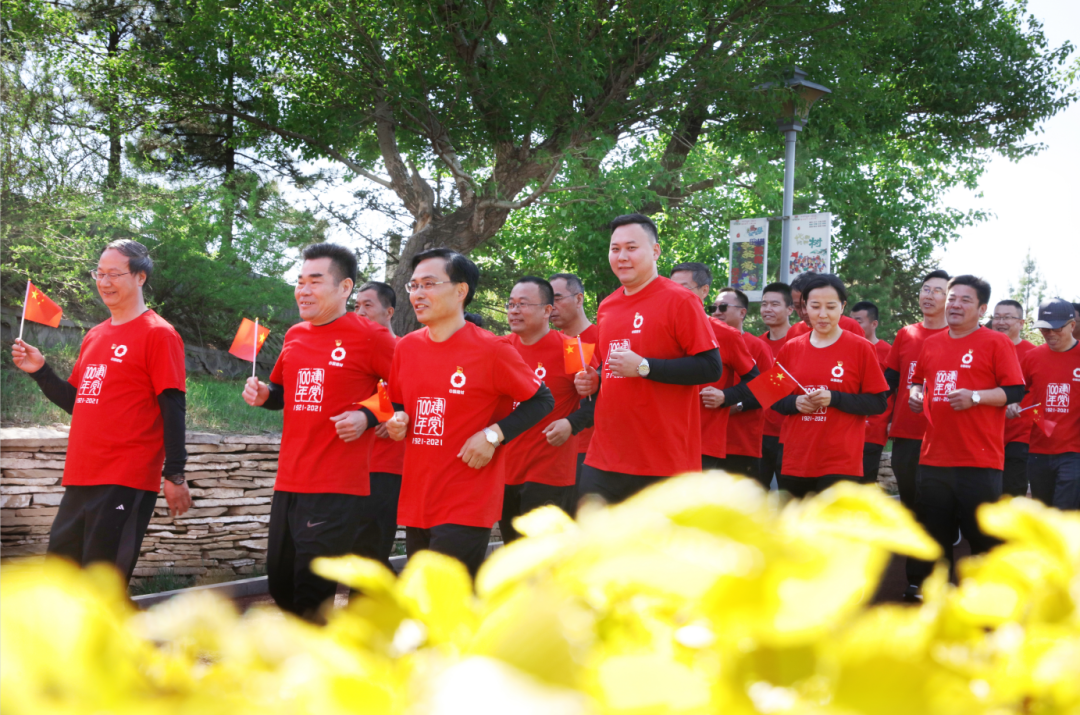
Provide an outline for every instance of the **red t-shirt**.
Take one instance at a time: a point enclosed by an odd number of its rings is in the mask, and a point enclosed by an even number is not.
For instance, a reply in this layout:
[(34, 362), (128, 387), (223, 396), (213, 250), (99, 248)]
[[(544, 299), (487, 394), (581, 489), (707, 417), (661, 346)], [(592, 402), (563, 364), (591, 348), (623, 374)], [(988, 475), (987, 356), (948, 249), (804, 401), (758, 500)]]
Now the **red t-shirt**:
[[(402, 475), (404, 456), (404, 441), (398, 442), (386, 437), (379, 437), (375, 435), (371, 441), (371, 449), (369, 455), (370, 473), (387, 473), (397, 475)], [(395, 346), (398, 338), (394, 337)]]
[[(1028, 444), (1033, 423), (1033, 410), (1026, 410), (1013, 419), (1006, 418), (1005, 424), (1004, 441), (1006, 445), (1012, 442), (1017, 442)], [(1023, 366), (1023, 357), (1037, 346), (1026, 340), (1021, 340), (1015, 347), (1018, 360)], [(1031, 402), (1026, 400), (1020, 406), (1026, 406), (1040, 401)], [(1025, 378), (1025, 383), (1028, 384)]]
[(597, 322), (601, 336), (597, 348), (603, 367), (601, 387), (595, 411), (595, 429), (585, 463), (597, 469), (645, 476), (669, 476), (701, 470), (701, 441), (698, 386), (665, 384), (641, 377), (622, 378), (612, 374), (607, 364), (608, 353), (614, 348), (627, 348), (646, 358), (671, 359), (695, 355), (718, 347), (700, 300), (693, 294), (667, 278), (657, 277), (639, 292), (628, 296), (620, 287), (600, 304)]
[(949, 404), (947, 394), (957, 389), (990, 390), (998, 387), (1025, 384), (1014, 347), (1008, 337), (982, 326), (964, 338), (954, 339), (946, 332), (933, 336), (924, 342), (912, 380), (913, 384), (924, 384), (924, 410), (931, 409), (931, 417), (924, 436), (919, 464), (930, 466), (1003, 469), (1005, 407), (974, 406), (966, 410), (956, 411)]
[[(755, 457), (760, 457), (762, 448), (762, 435), (766, 414), (772, 410), (757, 409), (730, 413), (728, 427), (727, 454)], [(742, 336), (749, 353), (762, 373), (771, 368), (773, 361), (773, 356), (769, 347), (760, 339), (744, 332)]]
[(147, 310), (135, 319), (117, 326), (109, 319), (91, 329), (83, 339), (79, 355), (68, 381), (77, 388), (62, 484), (66, 486), (97, 485), (121, 485), (157, 493), (160, 488), (164, 456), (164, 425), (157, 397), (166, 389), (185, 390), (185, 362), (183, 342), (176, 330), (152, 310)]
[(541, 383), (507, 339), (499, 337), (468, 322), (444, 342), (433, 342), (426, 327), (402, 337), (395, 353), (389, 386), (392, 402), (403, 405), (409, 419), (405, 441), (405, 459), (398, 511), (398, 524), (426, 529), (443, 523), (490, 528), (500, 518), (505, 478), (505, 445), (497, 447), (491, 461), (481, 469), (470, 468), (457, 456), (467, 440), (508, 413), (511, 404), (532, 398)]
[[(590, 427), (580, 432), (573, 437), (576, 447), (576, 454), (586, 454), (590, 443), (594, 428)], [(591, 324), (578, 336), (583, 343), (590, 343), (598, 347), (599, 339), (599, 329), (595, 324)]]
[[(1080, 342), (1066, 352), (1055, 352), (1045, 345), (1037, 347), (1026, 353), (1022, 361), (1022, 373), (1030, 391), (1024, 404), (1040, 404), (1041, 418), (1057, 423), (1050, 436), (1046, 436), (1042, 428), (1034, 426), (1030, 434), (1030, 452), (1038, 454), (1060, 454), (1080, 451)], [(1025, 415), (1035, 410), (1029, 410)]]
[[(722, 390), (735, 385), (739, 377), (753, 369), (755, 363), (738, 331), (721, 321), (710, 317), (708, 320), (713, 330), (720, 352), (722, 364), (722, 374), (720, 380), (709, 385)], [(702, 454), (718, 458), (725, 458), (727, 454), (728, 429), (730, 406), (726, 405), (718, 409), (711, 409), (704, 406), (699, 397), (702, 438)]]
[[(858, 477), (863, 475), (862, 458), (865, 435), (865, 416), (846, 413), (831, 405), (811, 414), (790, 415), (784, 422), (781, 439), (784, 445), (782, 472), (786, 476), (813, 477), (836, 474)], [(889, 388), (880, 368), (876, 354), (869, 342), (844, 330), (839, 339), (827, 348), (813, 347), (808, 334), (790, 341), (782, 348), (777, 358), (798, 382), (809, 391), (821, 389), (854, 394), (874, 394), (886, 392)]]
[(332, 493), (365, 496), (370, 493), (368, 456), (375, 433), (369, 429), (357, 440), (345, 442), (338, 437), (332, 417), (356, 409), (355, 403), (368, 398), (376, 392), (379, 379), (387, 379), (394, 350), (394, 338), (387, 329), (365, 318), (350, 312), (325, 325), (316, 326), (307, 321), (294, 325), (286, 333), (283, 347), (269, 379), (284, 388), (284, 421), (275, 490), (304, 493)]
[[(771, 409), (764, 409), (765, 415), (763, 429), (763, 435), (768, 436), (779, 437), (785, 416)], [(791, 328), (781, 340), (772, 340), (768, 331), (762, 334), (759, 339), (769, 347), (774, 361), (782, 348), (791, 338)]]
[[(888, 409), (882, 414), (866, 418), (866, 442), (879, 445), (885, 445), (887, 441), (888, 424), (891, 417), (893, 396), (889, 396)], [(873, 345), (881, 368), (884, 373), (887, 357), (891, 348), (890, 344), (883, 340), (879, 340)]]
[(947, 326), (943, 328), (931, 330), (926, 328), (920, 322), (901, 328), (898, 332), (886, 361), (885, 369), (892, 369), (900, 375), (900, 381), (894, 402), (889, 437), (896, 438), (922, 440), (926, 426), (926, 419), (924, 415), (911, 412), (908, 402), (909, 390), (923, 344), (929, 337), (948, 330)]
[(576, 443), (572, 437), (559, 447), (551, 447), (542, 431), (551, 423), (567, 417), (578, 409), (580, 401), (574, 383), (575, 375), (566, 373), (563, 356), (564, 334), (552, 330), (533, 345), (524, 345), (518, 335), (512, 334), (507, 338), (534, 373), (551, 391), (555, 402), (553, 411), (537, 424), (508, 443), (503, 447), (507, 485), (517, 485), (529, 482), (561, 487), (574, 485), (576, 477)]
[[(846, 315), (841, 315), (838, 324), (841, 329), (850, 332), (859, 337), (865, 338), (865, 333), (858, 322)], [(810, 333), (813, 329), (804, 321), (800, 320), (791, 327), (787, 336), (788, 340)]]

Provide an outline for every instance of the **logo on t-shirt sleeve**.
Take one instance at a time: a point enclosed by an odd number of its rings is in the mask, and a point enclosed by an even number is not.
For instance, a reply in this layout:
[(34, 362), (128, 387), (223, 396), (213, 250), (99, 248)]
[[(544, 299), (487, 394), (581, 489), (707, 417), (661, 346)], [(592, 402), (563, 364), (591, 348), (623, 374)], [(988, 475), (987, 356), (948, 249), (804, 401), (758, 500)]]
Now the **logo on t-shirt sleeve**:
[(302, 368), (298, 370), (294, 403), (321, 403), (324, 395), (325, 375), (325, 370), (321, 368)]
[(86, 366), (77, 393), (77, 403), (97, 404), (97, 397), (100, 396), (104, 380), (107, 370), (107, 364), (92, 364)]
[(416, 437), (412, 441), (417, 444), (442, 445), (442, 439), (432, 439), (442, 437), (444, 433), (447, 402), (446, 398), (436, 397), (422, 397), (417, 399), (413, 433)]
[(1070, 383), (1049, 383), (1047, 386), (1045, 406), (1046, 411), (1051, 411), (1064, 413), (1069, 412), (1071, 387)]
[(954, 370), (942, 370), (937, 372), (936, 379), (934, 385), (933, 401), (938, 402), (947, 401), (949, 394), (957, 389), (957, 383), (958, 371)]

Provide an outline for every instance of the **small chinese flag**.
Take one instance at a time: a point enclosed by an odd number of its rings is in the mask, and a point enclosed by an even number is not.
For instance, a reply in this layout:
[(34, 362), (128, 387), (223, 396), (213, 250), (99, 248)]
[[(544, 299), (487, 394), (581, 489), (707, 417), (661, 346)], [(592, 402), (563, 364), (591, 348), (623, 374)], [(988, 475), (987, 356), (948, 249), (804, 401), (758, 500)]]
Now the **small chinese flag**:
[(59, 326), (63, 311), (59, 306), (28, 281), (26, 300), (24, 304), (24, 319), (47, 325), (54, 328)]
[(377, 393), (357, 404), (367, 408), (375, 415), (379, 422), (384, 422), (394, 415), (394, 410), (389, 395), (386, 382), (379, 380)]
[(746, 384), (763, 409), (767, 409), (781, 399), (791, 394), (796, 388), (794, 380), (786, 374), (778, 362), (771, 368)]
[(1034, 423), (1039, 427), (1048, 438), (1051, 436), (1057, 425), (1056, 421), (1047, 420), (1042, 413), (1041, 407), (1038, 405), (1032, 408), (1033, 418)]
[[(575, 374), (584, 370), (586, 365), (591, 364), (593, 357), (595, 348), (595, 344), (589, 343), (581, 343), (579, 338), (564, 338), (564, 347), (563, 351), (564, 357), (564, 365), (566, 373), (571, 374)], [(581, 348), (579, 351), (579, 344)]]
[(241, 359), (254, 362), (258, 351), (263, 345), (270, 332), (269, 328), (258, 326), (257, 347), (255, 334), (256, 323), (244, 317), (228, 352)]

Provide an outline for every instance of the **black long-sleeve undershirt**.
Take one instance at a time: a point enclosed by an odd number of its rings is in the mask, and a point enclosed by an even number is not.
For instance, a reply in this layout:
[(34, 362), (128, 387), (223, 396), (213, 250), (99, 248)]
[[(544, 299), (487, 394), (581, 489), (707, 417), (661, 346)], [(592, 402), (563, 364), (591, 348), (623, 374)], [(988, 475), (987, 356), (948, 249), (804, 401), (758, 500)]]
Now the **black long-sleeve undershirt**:
[(887, 368), (884, 373), (886, 381), (890, 388), (889, 393), (890, 395), (896, 393), (899, 389), (901, 376), (898, 371), (890, 368)]
[(760, 405), (754, 397), (747, 384), (751, 380), (759, 376), (760, 372), (759, 368), (755, 365), (748, 373), (740, 376), (740, 383), (729, 388), (722, 390), (724, 397), (724, 403), (723, 407), (728, 408), (740, 403), (743, 403), (743, 410), (759, 409)]
[(67, 413), (72, 415), (75, 404), (77, 393), (76, 387), (58, 376), (47, 362), (39, 370), (28, 374), (37, 384), (47, 398)]
[[(503, 434), (503, 443), (509, 442), (538, 423), (554, 409), (554, 399), (549, 389), (545, 385), (541, 384), (536, 393), (529, 399), (521, 402), (507, 417), (497, 423)], [(395, 411), (405, 411), (404, 404), (395, 402), (391, 404)]]
[[(1020, 403), (1023, 399), (1028, 390), (1025, 385), (1010, 385), (1008, 386), (999, 386), (1005, 394), (1006, 398), (1006, 405)], [(987, 389), (976, 390), (974, 391), (983, 392), (987, 391)]]
[[(830, 390), (830, 402), (829, 407), (854, 415), (872, 416), (882, 414), (887, 410), (888, 391), (877, 393), (846, 393)], [(796, 402), (799, 395), (789, 395), (773, 405), (772, 409), (784, 415), (795, 415), (799, 414)]]
[(649, 364), (650, 372), (646, 378), (652, 381), (666, 384), (687, 385), (705, 385), (718, 381), (722, 373), (722, 364), (718, 348), (714, 348), (707, 351), (685, 357), (669, 359), (657, 359), (645, 357)]
[(579, 408), (568, 416), (567, 419), (571, 425), (573, 435), (576, 435), (582, 431), (591, 427), (594, 425), (594, 415), (596, 400), (591, 398), (582, 398), (579, 403)]

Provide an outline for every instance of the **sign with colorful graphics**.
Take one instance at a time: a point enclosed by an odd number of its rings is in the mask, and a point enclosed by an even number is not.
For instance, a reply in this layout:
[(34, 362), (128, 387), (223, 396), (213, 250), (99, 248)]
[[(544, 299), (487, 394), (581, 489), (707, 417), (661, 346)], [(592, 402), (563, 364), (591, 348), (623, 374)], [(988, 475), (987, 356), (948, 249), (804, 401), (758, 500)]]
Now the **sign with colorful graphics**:
[(808, 272), (823, 273), (831, 273), (831, 213), (793, 215), (790, 237), (790, 255), (782, 257), (781, 261), (787, 263), (789, 275), (793, 278), (799, 274)]
[(768, 220), (764, 218), (754, 218), (731, 221), (729, 232), (729, 251), (730, 285), (746, 293), (750, 301), (761, 302), (762, 289), (766, 283)]

